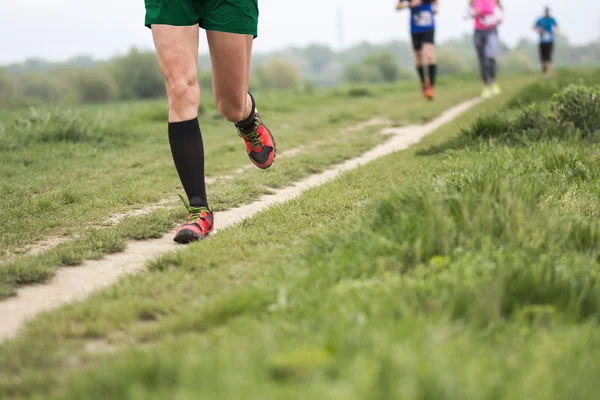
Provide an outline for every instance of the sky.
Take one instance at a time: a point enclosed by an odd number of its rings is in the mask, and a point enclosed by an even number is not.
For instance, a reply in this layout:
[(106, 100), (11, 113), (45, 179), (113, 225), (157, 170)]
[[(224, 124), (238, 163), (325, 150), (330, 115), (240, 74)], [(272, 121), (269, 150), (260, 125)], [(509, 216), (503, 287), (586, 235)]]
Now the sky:
[[(35, 57), (55, 61), (60, 61), (83, 54), (103, 59), (126, 52), (133, 46), (143, 49), (152, 49), (151, 31), (144, 27), (144, 2), (140, 0), (104, 0), (100, 3), (77, 0), (23, 0), (4, 2), (0, 16), (0, 65)], [(407, 12), (395, 12), (395, 0), (260, 0), (259, 38), (255, 42), (255, 51), (263, 52), (280, 49), (290, 45), (300, 46), (316, 42), (330, 45), (335, 48), (344, 48), (363, 41), (379, 43), (395, 39), (409, 40)], [(550, 6), (562, 29), (573, 43), (581, 44), (600, 38), (600, 3), (596, 0), (503, 0), (505, 4), (505, 23), (501, 30), (501, 38), (512, 46), (522, 37), (536, 39), (531, 28), (534, 20), (541, 15), (544, 6)], [(437, 39), (443, 40), (471, 32), (471, 24), (461, 18), (466, 12), (466, 0), (440, 0)], [(202, 40), (200, 51), (206, 52), (206, 43)], [(342, 21), (340, 31), (338, 22)]]

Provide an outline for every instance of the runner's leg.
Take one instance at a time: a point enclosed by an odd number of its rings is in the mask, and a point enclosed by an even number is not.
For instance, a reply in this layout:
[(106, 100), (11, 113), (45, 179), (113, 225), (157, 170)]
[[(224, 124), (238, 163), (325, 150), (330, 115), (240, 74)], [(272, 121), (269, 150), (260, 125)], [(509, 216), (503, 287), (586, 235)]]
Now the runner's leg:
[(415, 54), (415, 57), (416, 67), (420, 80), (422, 84), (425, 84), (425, 76), (426, 78), (424, 64), (423, 50), (416, 50), (414, 54)]
[(194, 207), (208, 207), (205, 185), (204, 168), (204, 152), (202, 138), (197, 117), (200, 98), (200, 91), (197, 78), (198, 43), (199, 25), (187, 26), (156, 25), (152, 25), (152, 32), (158, 56), (160, 66), (165, 78), (169, 109), (169, 139), (174, 162), (190, 204)]
[(485, 52), (486, 42), (485, 31), (481, 31), (477, 30), (474, 35), (474, 44), (479, 63), (480, 75), (484, 85), (488, 85), (487, 65)]
[(542, 66), (542, 72), (545, 73), (547, 72), (547, 64), (545, 54), (545, 47), (543, 43), (540, 43), (538, 49), (539, 47), (539, 56), (540, 62)]
[(554, 43), (550, 43), (548, 46), (548, 54), (547, 61), (546, 74), (549, 79), (552, 76), (553, 68), (553, 59), (554, 47)]
[(261, 169), (269, 168), (275, 159), (275, 142), (271, 133), (258, 114), (256, 110), (254, 99), (248, 92), (253, 35), (208, 30), (207, 35), (213, 72), (213, 94), (218, 108), (228, 121), (234, 122), (241, 137), (245, 140), (247, 153), (252, 162)]
[(428, 73), (430, 81), (431, 86), (435, 86), (437, 74), (436, 56), (435, 45), (432, 43), (426, 43), (424, 46), (424, 51), (428, 66)]
[(487, 35), (487, 38), (485, 46), (485, 53), (487, 68), (488, 83), (493, 85), (496, 81), (497, 69), (496, 57), (498, 45), (498, 34), (496, 29), (491, 29), (493, 30), (486, 31)]
[(412, 40), (413, 48), (415, 56), (415, 60), (416, 68), (423, 89), (425, 85), (425, 72), (423, 62), (423, 49), (422, 34), (413, 33), (411, 34)]
[(213, 73), (213, 94), (217, 107), (227, 120), (234, 123), (246, 119), (252, 111), (252, 101), (248, 93), (253, 36), (208, 30), (207, 33)]

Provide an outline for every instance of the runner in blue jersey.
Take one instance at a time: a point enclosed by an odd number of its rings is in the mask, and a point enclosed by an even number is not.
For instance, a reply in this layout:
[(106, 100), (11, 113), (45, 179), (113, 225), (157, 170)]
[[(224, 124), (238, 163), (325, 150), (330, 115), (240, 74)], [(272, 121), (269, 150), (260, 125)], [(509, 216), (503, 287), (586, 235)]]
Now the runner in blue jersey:
[(552, 62), (554, 49), (555, 35), (559, 31), (556, 19), (551, 16), (549, 7), (546, 7), (544, 16), (538, 19), (535, 23), (534, 30), (538, 32), (540, 38), (539, 51), (540, 60), (542, 64), (542, 69), (548, 78), (552, 75)]
[[(429, 100), (433, 100), (435, 95), (434, 91), (437, 73), (437, 68), (435, 54), (435, 15), (437, 11), (438, 0), (399, 0), (396, 9), (399, 10), (410, 8), (411, 28), (411, 32), (413, 47), (415, 54), (417, 71), (421, 80), (423, 95)], [(425, 74), (424, 59), (426, 59), (428, 66), (428, 75)]]

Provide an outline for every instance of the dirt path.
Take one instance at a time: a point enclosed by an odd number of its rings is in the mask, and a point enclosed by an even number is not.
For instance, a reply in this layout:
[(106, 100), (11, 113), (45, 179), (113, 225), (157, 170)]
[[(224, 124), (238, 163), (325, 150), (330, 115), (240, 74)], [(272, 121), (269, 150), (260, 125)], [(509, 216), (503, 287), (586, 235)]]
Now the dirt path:
[[(92, 292), (115, 282), (123, 275), (137, 272), (143, 269), (149, 260), (163, 253), (184, 248), (172, 241), (173, 231), (158, 239), (139, 241), (131, 241), (124, 252), (106, 256), (100, 260), (87, 261), (83, 265), (73, 268), (59, 268), (51, 281), (45, 284), (24, 287), (19, 290), (17, 296), (0, 302), (0, 340), (15, 336), (22, 325), (29, 319), (41, 312), (50, 310), (68, 302), (84, 298)], [(358, 157), (345, 162), (319, 174), (312, 175), (298, 182), (292, 186), (277, 190), (272, 194), (266, 195), (253, 203), (234, 209), (217, 213), (215, 217), (217, 231), (236, 224), (260, 211), (298, 196), (304, 191), (332, 180), (342, 172), (353, 169), (386, 155), (403, 150), (420, 141), (423, 137), (449, 122), (473, 106), (479, 103), (480, 99), (473, 99), (453, 107), (431, 122), (423, 125), (384, 129), (384, 133), (391, 135), (389, 140)]]
[[(4, 264), (11, 262), (21, 257), (40, 254), (55, 248), (62, 244), (78, 238), (78, 234), (77, 235), (63, 236), (50, 237), (43, 240), (26, 245), (19, 249), (0, 255), (0, 267)], [(101, 229), (118, 225), (127, 217), (133, 217), (145, 215), (157, 210), (163, 210), (172, 208), (180, 204), (176, 198), (171, 197), (140, 208), (128, 210), (124, 212), (112, 214), (97, 225), (91, 227), (97, 229)], [(348, 134), (370, 127), (379, 126), (390, 126), (393, 121), (378, 117), (374, 117), (356, 125), (342, 130), (341, 133)], [(218, 181), (231, 180), (248, 170), (255, 168), (250, 162), (244, 166), (236, 169), (228, 174), (210, 177), (206, 177), (206, 185), (212, 184)], [(278, 162), (286, 158), (290, 158), (311, 150), (309, 146), (299, 146), (277, 154)]]

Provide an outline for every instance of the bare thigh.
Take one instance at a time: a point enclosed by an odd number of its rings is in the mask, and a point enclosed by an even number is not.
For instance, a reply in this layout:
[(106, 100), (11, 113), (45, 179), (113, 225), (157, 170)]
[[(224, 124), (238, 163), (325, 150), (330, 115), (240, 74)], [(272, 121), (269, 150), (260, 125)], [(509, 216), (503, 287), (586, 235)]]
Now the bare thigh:
[(152, 32), (160, 66), (165, 78), (167, 95), (169, 102), (169, 122), (176, 122), (188, 120), (196, 118), (200, 98), (200, 94), (197, 80), (199, 29), (198, 25), (186, 26), (152, 25)]
[(214, 31), (207, 31), (207, 35), (213, 73), (213, 92), (216, 105), (222, 114), (231, 122), (236, 122), (244, 119), (251, 113), (251, 101), (248, 95), (248, 88), (250, 76), (250, 70), (253, 36)]

